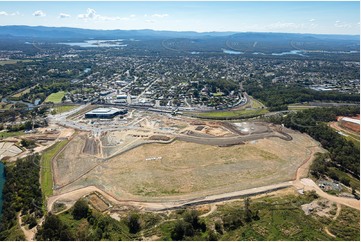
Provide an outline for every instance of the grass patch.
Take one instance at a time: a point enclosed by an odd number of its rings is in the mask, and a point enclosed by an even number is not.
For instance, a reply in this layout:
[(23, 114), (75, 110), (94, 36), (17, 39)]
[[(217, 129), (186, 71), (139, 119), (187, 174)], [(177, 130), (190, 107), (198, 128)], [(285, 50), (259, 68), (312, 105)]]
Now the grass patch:
[(360, 214), (358, 210), (349, 208), (350, 207), (342, 206), (341, 214), (339, 216), (336, 221), (333, 221), (331, 225), (329, 227), (330, 232), (335, 235), (337, 240), (339, 240), (360, 241)]
[(63, 91), (58, 91), (60, 92), (50, 94), (45, 100), (44, 102), (50, 102), (57, 103), (61, 103), (63, 97), (65, 96), (65, 92)]
[(268, 113), (268, 110), (264, 109), (258, 109), (254, 110), (250, 109), (249, 110), (245, 110), (225, 111), (219, 111), (211, 112), (199, 113), (195, 115), (201, 118), (212, 118), (216, 119), (218, 118), (222, 119), (225, 119), (230, 118), (228, 119), (242, 118), (253, 117), (261, 115)]
[(26, 62), (31, 62), (34, 60), (24, 60), (16, 59), (12, 59), (10, 60), (4, 60), (0, 61), (0, 65), (2, 66), (8, 64), (16, 64), (18, 62), (23, 62), (28, 63)]
[(58, 114), (62, 113), (67, 112), (74, 109), (78, 107), (79, 106), (69, 105), (65, 105), (63, 106), (57, 106), (53, 108), (53, 109), (56, 115), (57, 114)]
[(30, 90), (34, 87), (29, 87), (31, 88), (28, 88), (24, 90), (13, 95), (12, 97), (16, 98), (20, 98), (21, 97), (25, 94), (30, 93)]
[(295, 111), (300, 111), (313, 108), (316, 108), (316, 106), (312, 106), (300, 105), (288, 105), (288, 110)]
[(257, 100), (252, 97), (250, 97), (252, 101), (252, 103), (251, 107), (256, 109), (260, 109), (265, 107), (261, 102)]
[(8, 104), (2, 103), (4, 104), (1, 104), (0, 108), (3, 110), (8, 110), (15, 105), (13, 104)]
[(6, 235), (6, 239), (4, 240), (11, 241), (24, 241), (25, 239), (25, 238), (24, 234), (19, 225), (17, 221), (16, 224), (12, 227), (9, 229), (5, 231)]
[(15, 132), (0, 132), (0, 139), (4, 139), (10, 137), (15, 137), (17, 136), (24, 135), (24, 131), (17, 131)]
[(53, 187), (52, 170), (52, 166), (51, 162), (53, 157), (68, 143), (68, 140), (64, 140), (55, 144), (45, 151), (42, 156), (41, 163), (41, 174), (40, 178), (41, 182), (41, 187), (44, 198), (51, 196), (53, 193)]

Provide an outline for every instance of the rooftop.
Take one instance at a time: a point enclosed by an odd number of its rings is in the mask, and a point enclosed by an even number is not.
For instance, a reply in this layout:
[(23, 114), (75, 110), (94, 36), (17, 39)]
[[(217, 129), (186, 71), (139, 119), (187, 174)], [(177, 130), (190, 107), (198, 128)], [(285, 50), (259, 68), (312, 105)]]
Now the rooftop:
[(342, 122), (343, 121), (354, 123), (360, 125), (360, 120), (346, 117), (342, 118)]
[(89, 114), (114, 114), (120, 111), (121, 111), (121, 110), (117, 108), (112, 108), (113, 107), (109, 108), (97, 108), (86, 113)]

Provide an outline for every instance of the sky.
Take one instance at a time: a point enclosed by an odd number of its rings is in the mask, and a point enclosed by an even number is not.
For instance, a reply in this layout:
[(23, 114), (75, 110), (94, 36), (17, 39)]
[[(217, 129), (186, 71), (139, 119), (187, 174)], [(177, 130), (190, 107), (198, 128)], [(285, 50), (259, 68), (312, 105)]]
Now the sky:
[(91, 29), (144, 29), (205, 32), (214, 31), (259, 32), (274, 32), (328, 34), (345, 34), (360, 35), (360, 1), (348, 2), (344, 1), (322, 2), (307, 1), (303, 2), (278, 2), (272, 1), (260, 2), (256, 1), (248, 2), (190, 2), (186, 1), (180, 2), (154, 2), (150, 1), (142, 2), (125, 2), (85, 1), (75, 2), (64, 1), (56, 2), (28, 1), (24, 2), (10, 1), (0, 1), (0, 25), (19, 25), (65, 27), (75, 27)]

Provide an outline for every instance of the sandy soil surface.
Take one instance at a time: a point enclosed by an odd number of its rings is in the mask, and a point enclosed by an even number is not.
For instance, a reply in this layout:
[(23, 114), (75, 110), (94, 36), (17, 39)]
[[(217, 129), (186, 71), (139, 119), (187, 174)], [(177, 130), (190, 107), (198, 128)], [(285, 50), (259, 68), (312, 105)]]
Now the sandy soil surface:
[(81, 133), (76, 136), (64, 147), (63, 151), (58, 154), (53, 163), (53, 175), (56, 188), (57, 187), (61, 187), (78, 178), (85, 173), (100, 163), (100, 159), (94, 156), (83, 153), (85, 144), (88, 137), (86, 133)]
[(15, 143), (11, 142), (0, 142), (0, 160), (5, 157), (13, 157), (18, 155), (23, 152), (20, 148), (15, 145)]
[(360, 210), (360, 201), (352, 198), (340, 197), (335, 196), (328, 194), (320, 189), (314, 181), (308, 178), (302, 178), (304, 179), (294, 181), (293, 184), (297, 189), (302, 189), (305, 191), (310, 191), (314, 190), (319, 196), (327, 199), (333, 202), (337, 203), (353, 208)]
[[(239, 145), (228, 147), (220, 147), (177, 141), (170, 144), (146, 144), (103, 162), (93, 162), (95, 168), (76, 181), (58, 191), (61, 193), (88, 186), (95, 185), (115, 197), (121, 199), (156, 200), (160, 198), (168, 200), (190, 198), (240, 190), (288, 181), (292, 180), (297, 169), (312, 153), (307, 147), (313, 142), (308, 136), (293, 132), (293, 141), (287, 141), (276, 138), (263, 139), (251, 142), (245, 145)], [(66, 178), (68, 182), (80, 175), (85, 171), (84, 166), (91, 168), (89, 160), (79, 155), (75, 162), (69, 162), (70, 155), (74, 156), (80, 149), (82, 141), (78, 138), (73, 140), (75, 144), (69, 146), (59, 157), (57, 163), (65, 166), (57, 166), (59, 181), (64, 181)], [(63, 178), (59, 174), (70, 174)]]

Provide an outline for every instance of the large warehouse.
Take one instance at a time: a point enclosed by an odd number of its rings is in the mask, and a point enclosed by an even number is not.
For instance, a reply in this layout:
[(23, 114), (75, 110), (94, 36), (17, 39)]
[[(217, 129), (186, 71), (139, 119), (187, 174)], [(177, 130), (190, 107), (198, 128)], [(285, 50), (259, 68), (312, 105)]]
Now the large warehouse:
[(90, 111), (85, 114), (85, 118), (112, 118), (118, 115), (125, 114), (127, 113), (127, 109), (121, 109), (110, 107), (108, 108), (98, 108)]

